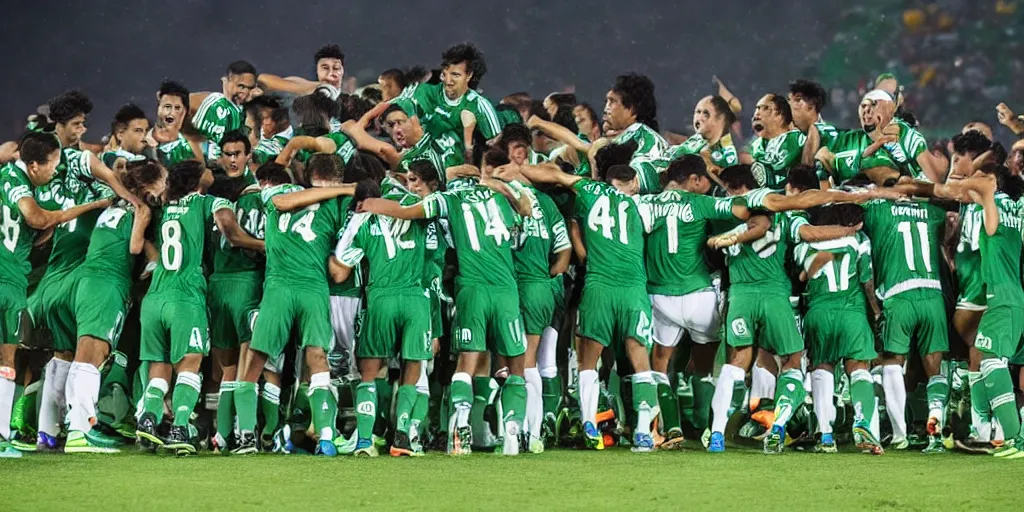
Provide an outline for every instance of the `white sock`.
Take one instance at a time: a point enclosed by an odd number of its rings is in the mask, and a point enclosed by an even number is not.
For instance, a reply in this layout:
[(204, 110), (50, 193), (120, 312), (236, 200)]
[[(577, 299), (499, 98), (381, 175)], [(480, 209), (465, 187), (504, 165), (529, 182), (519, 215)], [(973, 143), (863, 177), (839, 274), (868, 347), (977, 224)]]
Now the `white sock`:
[[(971, 409), (971, 422), (978, 436), (978, 441), (989, 442), (991, 438), (992, 430), (992, 425), (988, 418), (984, 418), (972, 404)], [(968, 372), (968, 377), (969, 389), (977, 385), (984, 386), (984, 382), (980, 372)], [(985, 404), (985, 409), (988, 409), (988, 404)]]
[(881, 439), (880, 429), (879, 412), (879, 405), (880, 401), (878, 397), (876, 396), (873, 401), (874, 405), (874, 409), (871, 422), (870, 423), (870, 428), (871, 432), (876, 439)]
[(818, 369), (811, 372), (810, 377), (814, 411), (817, 418), (819, 431), (823, 434), (832, 434), (832, 420), (835, 416), (836, 412), (836, 408), (833, 400), (835, 385), (835, 379), (833, 373), (824, 369)]
[(14, 400), (15, 388), (16, 388), (14, 379), (15, 373), (15, 369), (8, 367), (2, 367), (0, 370), (0, 381), (0, 438), (6, 440), (10, 440), (10, 422)]
[(759, 366), (755, 363), (753, 367), (750, 395), (751, 399), (755, 398), (763, 398), (774, 399), (776, 386), (776, 376), (769, 371)]
[(94, 423), (96, 415), (96, 406), (100, 389), (101, 376), (97, 368), (88, 363), (80, 362), (73, 362), (67, 380), (68, 395), (72, 397), (69, 402), (68, 414), (69, 430), (75, 430), (88, 433)]
[(905, 405), (906, 407), (906, 392), (902, 366), (900, 365), (885, 365), (883, 368), (883, 385), (887, 410), (892, 426), (893, 434), (895, 438), (906, 438)]
[(60, 365), (57, 358), (52, 358), (44, 367), (44, 382), (42, 391), (39, 398), (40, 404), (38, 423), (38, 431), (56, 437), (60, 431), (60, 424), (59, 399), (63, 394), (67, 373), (65, 371), (62, 379), (59, 371)]
[(581, 370), (579, 373), (579, 386), (578, 390), (580, 398), (581, 418), (581, 422), (592, 422), (596, 427), (596, 417), (599, 395), (599, 390), (598, 375), (596, 370)]
[(1004, 431), (1000, 423), (997, 418), (993, 416), (991, 423), (992, 427), (992, 432), (991, 436), (993, 441), (1005, 441), (1005, 436)]
[(541, 377), (546, 378), (553, 378), (557, 376), (557, 353), (558, 331), (550, 327), (546, 327), (541, 336), (537, 359), (537, 364)]
[(541, 377), (538, 369), (535, 367), (524, 369), (524, 377), (526, 384), (527, 399), (526, 404), (525, 428), (529, 433), (532, 439), (540, 439), (543, 416), (542, 389)]
[(735, 381), (741, 381), (744, 377), (745, 373), (742, 368), (728, 364), (722, 366), (712, 399), (712, 411), (713, 415), (711, 432), (723, 433), (729, 418), (729, 411), (733, 395)]
[[(636, 432), (643, 434), (651, 434), (651, 426), (655, 416), (660, 409), (657, 403), (649, 404), (642, 402), (637, 409), (637, 423)], [(637, 386), (652, 386), (656, 387), (654, 372), (650, 371), (635, 373), (632, 378), (633, 388), (635, 394)]]
[(469, 419), (473, 396), (473, 385), (471, 376), (465, 372), (457, 372), (452, 375), (452, 382), (462, 382), (468, 385), (471, 392), (469, 398), (470, 401), (465, 403), (457, 403), (453, 409), (453, 413), (450, 418), (449, 433), (453, 433), (455, 428), (463, 428), (469, 426)]

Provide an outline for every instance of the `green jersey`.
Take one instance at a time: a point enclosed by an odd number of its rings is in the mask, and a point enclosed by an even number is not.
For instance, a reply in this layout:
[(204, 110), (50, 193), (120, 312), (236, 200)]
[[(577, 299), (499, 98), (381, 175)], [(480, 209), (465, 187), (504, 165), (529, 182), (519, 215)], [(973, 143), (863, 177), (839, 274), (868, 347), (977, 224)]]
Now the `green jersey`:
[(746, 199), (742, 197), (718, 199), (681, 190), (666, 190), (659, 194), (640, 197), (640, 201), (649, 205), (653, 223), (646, 247), (647, 291), (652, 294), (678, 296), (709, 288), (711, 284), (710, 274), (704, 255), (709, 221), (722, 220), (736, 220), (732, 212), (733, 203), (746, 204)]
[(750, 154), (754, 161), (752, 171), (759, 185), (775, 188), (781, 188), (785, 185), (789, 169), (801, 162), (803, 146), (806, 140), (806, 135), (798, 130), (794, 129), (767, 140), (761, 137), (755, 138), (751, 145)]
[(436, 137), (448, 134), (463, 143), (464, 129), (461, 118), (461, 112), (466, 109), (475, 116), (477, 130), (489, 141), (501, 133), (501, 125), (493, 105), (485, 98), (472, 89), (459, 98), (453, 100), (446, 97), (443, 84), (431, 84), (421, 83), (407, 88), (393, 102), (399, 105), (410, 117), (414, 115), (418, 117), (425, 131)]
[(290, 125), (287, 129), (268, 138), (262, 138), (252, 152), (253, 161), (260, 165), (272, 161), (281, 153), (288, 142), (294, 136), (294, 130)]
[(403, 173), (408, 172), (410, 163), (419, 160), (426, 160), (432, 163), (440, 176), (444, 180), (446, 169), (465, 163), (462, 146), (451, 134), (444, 134), (436, 137), (425, 132), (417, 143), (403, 152), (395, 172)]
[[(213, 248), (212, 271), (216, 274), (223, 274), (245, 272), (258, 272), (262, 270), (262, 264), (260, 260), (254, 258), (252, 253), (239, 248), (232, 247), (227, 239), (223, 237), (215, 223), (212, 226), (210, 242)], [(265, 219), (263, 212), (263, 202), (258, 189), (250, 188), (241, 194), (235, 204), (236, 219), (240, 227), (253, 237), (257, 239), (264, 239)]]
[[(62, 167), (49, 184), (36, 190), (37, 201), (50, 209), (64, 209), (113, 196), (113, 192), (105, 185), (92, 176), (91, 162), (92, 158), (90, 153), (71, 148), (63, 148), (62, 153)], [(102, 212), (98, 210), (93, 210), (54, 228), (52, 249), (47, 264), (47, 273), (68, 271), (78, 266), (85, 258), (92, 231), (98, 218)]]
[(898, 141), (887, 143), (883, 147), (892, 157), (899, 166), (902, 174), (910, 176), (916, 179), (929, 180), (917, 160), (920, 154), (928, 150), (927, 142), (920, 132), (901, 120), (895, 120), (895, 124), (899, 127)]
[(615, 144), (623, 144), (629, 142), (635, 142), (638, 148), (631, 158), (629, 165), (636, 170), (641, 194), (653, 193), (660, 189), (659, 173), (663, 172), (670, 162), (670, 146), (658, 132), (644, 124), (636, 122), (624, 130), (615, 140)]
[[(358, 150), (354, 142), (345, 134), (341, 132), (330, 133), (320, 136), (331, 140), (335, 143), (336, 147), (334, 154), (338, 155), (346, 165), (353, 159)], [(296, 153), (295, 158), (304, 164), (308, 163), (308, 161), (316, 152), (308, 150), (301, 150)]]
[(873, 270), (871, 262), (871, 243), (865, 234), (859, 232), (854, 235), (828, 241), (812, 243), (802, 242), (795, 247), (794, 258), (804, 271), (809, 271), (817, 255), (825, 251), (833, 255), (833, 260), (825, 264), (813, 275), (807, 275), (806, 293), (809, 308), (818, 308), (851, 309), (866, 311), (866, 301), (862, 285), (873, 279)]
[(551, 280), (550, 269), (551, 256), (571, 248), (565, 221), (551, 197), (530, 187), (530, 189), (536, 199), (533, 204), (531, 217), (524, 218), (517, 251), (513, 255), (514, 265), (518, 282)]
[(934, 204), (916, 201), (893, 201), (877, 199), (865, 202), (864, 230), (872, 242), (874, 267), (876, 272), (876, 289), (879, 296), (884, 300), (911, 289), (933, 289), (941, 293), (940, 274), (940, 255), (941, 231), (945, 222), (945, 211)]
[(974, 203), (961, 205), (960, 212), (960, 234), (955, 253), (954, 260), (958, 275), (963, 275), (981, 271), (981, 256), (980, 252), (981, 240), (981, 232), (984, 228), (984, 214), (982, 206)]
[[(799, 232), (800, 228), (808, 223), (802, 214), (793, 212), (777, 213), (767, 212), (771, 224), (768, 231), (762, 238), (748, 243), (735, 245), (725, 249), (732, 292), (739, 293), (775, 294), (789, 296), (792, 292), (792, 285), (785, 269), (786, 255), (790, 245), (801, 242)], [(753, 190), (744, 195), (750, 208), (755, 209), (763, 208), (764, 197), (776, 191), (762, 188)]]
[(127, 163), (144, 160), (147, 158), (143, 155), (135, 154), (121, 148), (115, 149), (117, 150), (104, 152), (101, 156), (100, 159), (107, 167), (113, 169), (117, 160), (124, 159)]
[[(352, 272), (350, 278), (340, 283), (336, 283), (329, 279), (328, 286), (330, 296), (359, 298), (361, 295), (364, 284), (363, 279), (362, 266), (358, 263)], [(342, 219), (342, 227), (340, 231), (342, 234), (352, 218), (351, 204), (352, 200), (352, 196), (341, 196), (339, 200)], [(386, 187), (382, 182), (382, 190)], [(389, 179), (385, 177), (385, 182)]]
[[(721, 168), (729, 167), (739, 163), (738, 155), (732, 140), (731, 134), (726, 133), (715, 145), (710, 147), (710, 154), (712, 163)], [(703, 150), (709, 146), (708, 141), (698, 133), (690, 137), (682, 144), (672, 147), (670, 151), (670, 160), (675, 160), (685, 155), (700, 155)]]
[(169, 168), (178, 163), (183, 161), (196, 159), (196, 157), (188, 140), (180, 132), (176, 139), (159, 145), (157, 148), (157, 155), (160, 161), (165, 167)]
[(32, 247), (34, 231), (27, 223), (21, 213), (18, 203), (22, 198), (33, 197), (33, 186), (28, 177), (25, 164), (20, 160), (6, 164), (0, 171), (0, 180), (4, 192), (0, 198), (0, 225), (4, 248), (0, 251), (0, 282), (10, 284), (24, 290), (28, 285), (27, 276), (31, 269), (29, 258)]
[(196, 130), (207, 139), (206, 157), (208, 162), (214, 162), (219, 158), (221, 151), (219, 144), (224, 134), (239, 129), (245, 125), (245, 112), (243, 107), (232, 102), (221, 93), (214, 92), (209, 94), (201, 103), (191, 121)]
[(163, 294), (204, 301), (206, 296), (206, 279), (203, 272), (203, 249), (207, 234), (213, 221), (215, 212), (221, 209), (232, 210), (232, 204), (224, 199), (197, 193), (191, 193), (179, 199), (168, 203), (160, 209), (158, 218), (155, 223), (156, 238), (155, 243), (160, 254), (148, 294)]
[(89, 241), (87, 254), (78, 271), (91, 276), (98, 275), (115, 279), (122, 283), (129, 283), (132, 279), (131, 273), (134, 265), (135, 257), (130, 252), (130, 245), (135, 216), (135, 206), (122, 201), (102, 211), (93, 230)]
[(1024, 303), (1024, 291), (1021, 287), (1021, 270), (1022, 236), (1024, 236), (1024, 205), (1011, 199), (1005, 194), (1000, 192), (994, 197), (999, 216), (999, 224), (995, 235), (988, 235), (987, 231), (982, 230), (980, 237), (981, 273), (986, 287), (986, 298), (989, 306), (1009, 305), (1020, 306)]
[(327, 294), (327, 261), (338, 239), (344, 218), (341, 201), (337, 198), (308, 206), (294, 212), (281, 212), (273, 205), (272, 198), (277, 195), (302, 190), (298, 185), (284, 184), (265, 189), (261, 192), (266, 220), (265, 239), (267, 260), (266, 281), (274, 280), (287, 283), (291, 286), (308, 287), (312, 290), (322, 289)]
[[(837, 184), (847, 181), (859, 173), (872, 168), (883, 167), (898, 170), (898, 167), (887, 151), (879, 150), (866, 158), (861, 155), (872, 143), (869, 135), (862, 129), (840, 131), (827, 147), (834, 155), (832, 163), (834, 179)], [(819, 179), (824, 177), (820, 174)]]
[(587, 280), (613, 286), (625, 286), (646, 287), (647, 279), (644, 262), (644, 235), (651, 230), (650, 209), (648, 205), (622, 193), (609, 184), (581, 178), (572, 186), (576, 193), (575, 212), (579, 219), (587, 252)]
[(838, 131), (835, 126), (824, 121), (819, 114), (819, 119), (814, 124), (818, 131), (820, 136), (820, 147), (828, 147), (834, 139), (838, 136)]
[(348, 224), (335, 253), (340, 263), (353, 269), (365, 257), (369, 266), (368, 272), (367, 295), (394, 293), (401, 291), (414, 291), (422, 293), (425, 257), (425, 233), (427, 223), (395, 219), (387, 216), (356, 212)]
[(427, 218), (444, 218), (448, 220), (459, 269), (455, 286), (475, 285), (494, 286), (515, 290), (516, 284), (512, 257), (513, 241), (512, 232), (518, 229), (521, 220), (506, 199), (487, 188), (477, 185), (430, 194), (421, 203)]

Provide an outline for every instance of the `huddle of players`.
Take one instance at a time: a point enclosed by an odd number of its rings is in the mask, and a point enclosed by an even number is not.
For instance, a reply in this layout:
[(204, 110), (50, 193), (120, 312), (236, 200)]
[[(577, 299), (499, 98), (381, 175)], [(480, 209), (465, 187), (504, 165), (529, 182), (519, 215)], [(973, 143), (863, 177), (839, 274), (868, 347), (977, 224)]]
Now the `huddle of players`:
[[(991, 142), (974, 130), (959, 136), (951, 176), (965, 179), (933, 186), (936, 165), (916, 130), (896, 118), (894, 96), (877, 88), (861, 104), (862, 129), (837, 131), (819, 119), (825, 93), (811, 81), (794, 82), (789, 100), (768, 94), (755, 107), (751, 152), (738, 154), (729, 135), (734, 105), (720, 97), (706, 97), (695, 107), (694, 136), (672, 147), (658, 134), (653, 84), (641, 75), (621, 75), (607, 96), (602, 127), (589, 107), (549, 96), (546, 114), (512, 97), (498, 110), (474, 90), (486, 71), (481, 54), (468, 44), (444, 52), (439, 83), (419, 82), (398, 71), (381, 75), (383, 101), (370, 110), (336, 102), (344, 56), (330, 46), (316, 55), (319, 82), (260, 75), (243, 61), (229, 66), (223, 93), (193, 94), (170, 82), (161, 86), (157, 125), (147, 133), (145, 116), (122, 108), (112, 130), (117, 147), (103, 155), (105, 163), (76, 148), (68, 127), (88, 113), (84, 102), (70, 119), (51, 104), (56, 136), (30, 133), (19, 144), (20, 160), (4, 168), (5, 199), (18, 230), (4, 230), (12, 274), (23, 276), (32, 231), (57, 225), (51, 262), (35, 296), (45, 297), (32, 319), (54, 331), (55, 348), (74, 357), (62, 380), (58, 355), (48, 366), (69, 409), (66, 451), (115, 451), (92, 434), (100, 367), (119, 337), (135, 253), (151, 252), (152, 283), (142, 303), (140, 359), (149, 365), (135, 433), (143, 446), (194, 454), (197, 443), (189, 422), (201, 391), (200, 363), (212, 349), (220, 386), (214, 449), (248, 454), (257, 451), (257, 402), (264, 411), (263, 446), (270, 445), (279, 416), (282, 352), (295, 331), (317, 453), (377, 455), (373, 429), (379, 403), (376, 379), (391, 358), (401, 359), (392, 455), (416, 455), (427, 410), (427, 367), (441, 335), (446, 248), (451, 248), (457, 264), (450, 346), (457, 359), (449, 390), (448, 453), (471, 452), (475, 395), (487, 394), (490, 350), (507, 374), (497, 403), (503, 454), (544, 450), (540, 432), (563, 396), (556, 363), (559, 312), (565, 304), (561, 277), (574, 257), (587, 270), (579, 294), (575, 347), (580, 422), (588, 446), (600, 449), (598, 363), (609, 348), (620, 374), (631, 373), (633, 450), (641, 452), (680, 444), (679, 413), (666, 371), (685, 330), (693, 344), (696, 427), (710, 427), (709, 451), (721, 452), (735, 387), (754, 363), (751, 395), (775, 399), (764, 451), (782, 451), (787, 423), (804, 398), (804, 339), (797, 327), (789, 263), (799, 266), (807, 298), (803, 324), (822, 449), (832, 452), (834, 366), (842, 361), (850, 378), (858, 447), (881, 454), (870, 365), (880, 366), (896, 447), (906, 447), (904, 363), (914, 340), (928, 376), (930, 451), (941, 451), (949, 384), (938, 368), (947, 348), (940, 251), (945, 214), (935, 197), (964, 201), (964, 246), (976, 249), (976, 270), (960, 281), (966, 304), (990, 300), (977, 331), (971, 391), (981, 433), (993, 416), (1005, 435), (996, 455), (1016, 458), (1020, 428), (1008, 366), (1020, 342), (1020, 205), (1005, 195), (1013, 177), (991, 158)], [(354, 350), (361, 382), (355, 387), (356, 434), (346, 441), (336, 433), (338, 389), (332, 382), (330, 355), (351, 348), (362, 272), (366, 272), (365, 316)], [(108, 206), (89, 227), (91, 240), (67, 277), (52, 262), (76, 225), (70, 219)], [(21, 284), (5, 312), (4, 385), (14, 382), (13, 347), (25, 293)], [(257, 86), (303, 95), (291, 105), (300, 127), (292, 131), (278, 104), (251, 100)], [(704, 247), (725, 252), (724, 288), (713, 281)], [(55, 413), (40, 422), (39, 446), (54, 446), (60, 423)], [(64, 199), (60, 213), (31, 207), (47, 186)], [(202, 158), (225, 173), (218, 197), (204, 194), (211, 180)], [(171, 399), (172, 424), (165, 435), (159, 429), (172, 374), (177, 376)], [(728, 361), (714, 383), (711, 373), (723, 329)], [(367, 127), (379, 118), (400, 150), (367, 134)], [(879, 359), (869, 321), (879, 309), (885, 319)], [(213, 250), (209, 279), (203, 273), (204, 246)], [(327, 281), (357, 282), (346, 290), (330, 289)], [(852, 192), (816, 190), (844, 182)], [(192, 110), (192, 138), (181, 133)], [(123, 199), (90, 201), (110, 194), (97, 180)]]

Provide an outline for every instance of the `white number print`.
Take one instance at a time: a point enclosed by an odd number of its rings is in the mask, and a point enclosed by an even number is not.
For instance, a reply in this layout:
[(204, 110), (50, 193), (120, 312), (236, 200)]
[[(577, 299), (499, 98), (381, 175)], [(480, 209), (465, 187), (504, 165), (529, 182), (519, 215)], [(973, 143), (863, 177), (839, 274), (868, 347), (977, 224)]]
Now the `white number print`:
[[(316, 235), (311, 228), (315, 214), (315, 210), (311, 209), (307, 209), (301, 213), (297, 221), (291, 226), (290, 231), (300, 235), (305, 242), (311, 242), (316, 239)], [(278, 230), (283, 233), (288, 232), (292, 217), (291, 213), (286, 213), (279, 216)]]
[(409, 250), (415, 248), (415, 240), (403, 240), (402, 238), (408, 231), (411, 225), (410, 221), (406, 220), (389, 220), (378, 216), (379, 228), (386, 247), (388, 259), (395, 259), (398, 250)]
[(162, 224), (161, 229), (162, 242), (160, 247), (162, 265), (166, 270), (175, 271), (179, 269), (181, 265), (183, 256), (181, 240), (182, 230), (179, 221), (175, 220), (170, 220)]
[(828, 284), (829, 291), (833, 293), (840, 291), (844, 291), (849, 289), (850, 275), (850, 254), (844, 254), (841, 260), (839, 260), (839, 271), (837, 277), (835, 261), (830, 261), (821, 268), (825, 274)]
[(922, 222), (912, 223), (908, 221), (898, 222), (897, 229), (903, 238), (904, 253), (908, 269), (912, 271), (916, 271), (916, 260), (914, 252), (914, 234), (910, 224), (915, 224), (918, 237), (918, 241), (921, 248), (921, 257), (924, 264), (924, 270), (930, 274), (932, 271), (932, 265), (929, 257), (930, 251), (930, 242), (928, 238), (928, 227), (926, 223)]
[(2, 223), (0, 223), (0, 232), (2, 232), (4, 247), (10, 252), (15, 252), (21, 228), (20, 223), (15, 219), (9, 206), (4, 205), (2, 209)]
[(618, 224), (618, 239), (620, 243), (624, 245), (628, 244), (627, 219), (627, 212), (629, 204), (624, 201), (618, 204), (617, 220), (611, 216), (611, 208), (609, 196), (601, 196), (595, 203), (589, 212), (587, 222), (589, 229), (594, 232), (600, 232), (605, 239), (613, 240), (613, 230)]
[(494, 198), (490, 198), (484, 203), (462, 204), (463, 216), (472, 249), (478, 253), (481, 249), (480, 240), (478, 236), (476, 218), (480, 219), (484, 225), (484, 236), (493, 238), (496, 245), (501, 245), (512, 237), (503, 220), (498, 206)]

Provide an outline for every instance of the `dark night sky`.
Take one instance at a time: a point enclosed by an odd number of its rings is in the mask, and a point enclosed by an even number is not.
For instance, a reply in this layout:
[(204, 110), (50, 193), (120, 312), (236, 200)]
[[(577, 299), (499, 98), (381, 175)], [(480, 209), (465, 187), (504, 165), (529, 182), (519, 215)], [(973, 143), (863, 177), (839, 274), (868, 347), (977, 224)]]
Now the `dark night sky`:
[(280, 74), (312, 75), (312, 53), (327, 41), (339, 44), (346, 53), (346, 74), (369, 82), (384, 68), (417, 64), (435, 66), (445, 46), (468, 39), (484, 50), (490, 70), (481, 84), (485, 94), (495, 101), (505, 94), (523, 89), (538, 96), (572, 83), (583, 98), (599, 107), (615, 75), (628, 70), (648, 74), (656, 84), (661, 124), (667, 128), (688, 126), (694, 101), (711, 91), (711, 75), (721, 76), (745, 102), (755, 101), (758, 92), (784, 89), (786, 82), (806, 71), (809, 56), (828, 40), (836, 2), (813, 2), (798, 10), (780, 9), (778, 4), (751, 0), (710, 2), (597, 0), (586, 2), (541, 2), (537, 0), (509, 0), (505, 2), (413, 1), (299, 1), (289, 2), (177, 0), (173, 2), (96, 0), (72, 3), (42, 0), (10, 3), (0, 21), (0, 38), (7, 61), (0, 86), (0, 133), (9, 138), (20, 133), (26, 115), (53, 96), (69, 88), (83, 89), (96, 103), (87, 140), (99, 140), (118, 106), (132, 100), (149, 112), (155, 109), (154, 91), (164, 77), (182, 81), (192, 90), (221, 90), (218, 79), (229, 61), (247, 58), (260, 70)]

